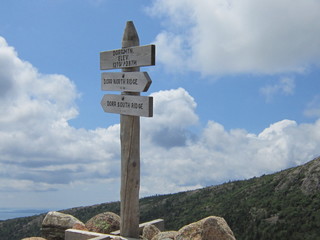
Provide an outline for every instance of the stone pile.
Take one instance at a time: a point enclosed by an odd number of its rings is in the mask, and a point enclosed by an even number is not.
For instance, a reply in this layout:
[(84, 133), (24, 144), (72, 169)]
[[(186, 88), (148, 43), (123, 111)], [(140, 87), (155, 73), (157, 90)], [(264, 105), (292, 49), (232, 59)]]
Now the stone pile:
[(31, 237), (29, 238), (24, 238), (21, 240), (47, 240), (41, 237)]
[(142, 236), (144, 240), (204, 240), (235, 240), (234, 234), (224, 219), (220, 217), (211, 216), (198, 221), (199, 222), (192, 223), (183, 227), (177, 231), (161, 232), (157, 232), (157, 230), (153, 228), (150, 235), (149, 231), (144, 231)]
[[(44, 219), (42, 225), (42, 233), (44, 238), (27, 238), (22, 240), (64, 240), (65, 230), (70, 229), (74, 229), (99, 233), (108, 234), (120, 228), (120, 217), (114, 213), (108, 212), (99, 214), (92, 218), (85, 224), (76, 218), (70, 215), (57, 212), (49, 212)], [(183, 227), (177, 231), (171, 231), (161, 232), (155, 225), (146, 225), (142, 230), (141, 235), (141, 239), (146, 240), (235, 240), (234, 234), (224, 219), (220, 217), (211, 216), (190, 224)], [(118, 238), (113, 238), (114, 240)]]
[(65, 230), (70, 229), (74, 229), (86, 231), (90, 231), (94, 232), (107, 234), (120, 228), (120, 217), (112, 212), (107, 212), (99, 214), (88, 220), (86, 224), (85, 224), (76, 218), (71, 215), (53, 211), (48, 213), (44, 219), (42, 223), (42, 227), (41, 229), (43, 237), (47, 240), (64, 240), (65, 236)]

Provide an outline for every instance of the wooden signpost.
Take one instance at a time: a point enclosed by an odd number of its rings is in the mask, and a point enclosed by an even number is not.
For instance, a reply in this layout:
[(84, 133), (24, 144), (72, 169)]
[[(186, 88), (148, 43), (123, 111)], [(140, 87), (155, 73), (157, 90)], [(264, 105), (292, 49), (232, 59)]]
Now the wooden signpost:
[(137, 116), (152, 117), (153, 111), (152, 112), (153, 102), (153, 97), (143, 96), (121, 95), (106, 94), (103, 97), (101, 104), (105, 112), (114, 113)]
[(148, 45), (144, 46), (132, 47), (127, 47), (120, 49), (102, 52), (100, 54), (100, 70), (119, 69), (132, 67), (147, 66), (155, 65), (155, 45)]
[(153, 117), (153, 98), (146, 96), (140, 96), (140, 92), (147, 91), (151, 83), (149, 75), (145, 72), (140, 72), (140, 66), (148, 66), (155, 65), (155, 45), (139, 46), (139, 38), (132, 21), (128, 21), (124, 33), (122, 41), (122, 49), (100, 52), (100, 69), (105, 70), (121, 68), (122, 72), (107, 73), (109, 72), (102, 73), (101, 80), (101, 86), (102, 90), (113, 91), (122, 91), (121, 95), (105, 94), (101, 101), (102, 108), (105, 112), (116, 113), (120, 114), (120, 129), (121, 151), (121, 185), (120, 196), (121, 200), (120, 209), (120, 235), (124, 237), (139, 238), (139, 201), (140, 179), (140, 116), (149, 117)]
[(101, 75), (101, 88), (102, 90), (111, 91), (120, 91), (141, 92), (146, 92), (149, 88), (152, 82), (147, 72), (129, 72), (125, 73), (117, 72), (103, 72)]

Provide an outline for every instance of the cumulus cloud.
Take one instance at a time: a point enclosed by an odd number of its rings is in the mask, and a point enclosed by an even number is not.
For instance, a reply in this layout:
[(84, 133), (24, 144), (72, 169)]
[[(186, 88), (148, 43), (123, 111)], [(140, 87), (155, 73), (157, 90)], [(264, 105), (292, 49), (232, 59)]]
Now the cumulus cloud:
[(290, 78), (284, 77), (286, 78), (281, 78), (277, 83), (273, 85), (269, 85), (265, 86), (260, 89), (260, 93), (265, 96), (267, 102), (268, 102), (272, 101), (273, 97), (278, 94), (288, 96), (288, 95), (292, 95), (294, 94), (295, 84), (294, 80), (291, 78)]
[(108, 148), (117, 149), (119, 126), (112, 126), (107, 129), (98, 129), (90, 131), (83, 129), (76, 129), (69, 125), (67, 121), (78, 116), (78, 111), (74, 101), (79, 95), (73, 82), (65, 76), (56, 74), (46, 75), (39, 73), (37, 69), (27, 62), (20, 59), (14, 49), (7, 44), (4, 38), (0, 38), (0, 68), (1, 90), (0, 105), (1, 109), (0, 124), (0, 174), (1, 182), (12, 181), (12, 184), (3, 186), (11, 186), (11, 189), (40, 190), (55, 190), (59, 184), (69, 184), (77, 179), (87, 179), (107, 175), (112, 169), (112, 159), (118, 154), (116, 150), (108, 152)]
[[(0, 37), (0, 74), (1, 90), (0, 105), (1, 109), (0, 122), (0, 189), (2, 193), (27, 191), (40, 192), (76, 190), (77, 186), (92, 188), (96, 185), (111, 184), (112, 190), (115, 182), (119, 181), (120, 159), (119, 124), (104, 129), (98, 128), (94, 130), (78, 129), (70, 126), (68, 120), (77, 117), (78, 111), (74, 102), (79, 95), (73, 82), (65, 76), (55, 74), (47, 75), (42, 74), (29, 63), (21, 60), (13, 48), (9, 46), (4, 39)], [(181, 191), (224, 182), (229, 180), (247, 178), (284, 169), (310, 160), (320, 154), (320, 120), (309, 124), (299, 124), (291, 120), (285, 120), (274, 123), (259, 134), (252, 134), (243, 129), (226, 130), (222, 125), (214, 121), (209, 121), (199, 132), (194, 130), (195, 125), (199, 128), (199, 121), (196, 111), (196, 100), (183, 88), (154, 92), (154, 117), (141, 119), (141, 195), (147, 195)]]
[(143, 186), (142, 190), (146, 192), (156, 194), (160, 189), (165, 192), (169, 192), (173, 190), (183, 190), (192, 189), (201, 186), (206, 186), (230, 180), (235, 180), (247, 178), (281, 170), (304, 163), (308, 159), (310, 160), (319, 155), (320, 139), (320, 120), (312, 124), (304, 124), (298, 125), (295, 121), (289, 120), (284, 120), (273, 124), (257, 135), (249, 133), (242, 129), (235, 129), (228, 131), (220, 124), (211, 120), (195, 140), (190, 139), (185, 146), (176, 146), (169, 149), (159, 146), (153, 146), (152, 151), (144, 150), (143, 157), (143, 175), (142, 179)]
[(182, 88), (181, 88), (171, 90), (161, 91), (151, 94), (154, 99), (154, 117), (151, 119), (142, 119), (145, 122), (143, 131), (144, 139), (147, 139), (155, 145), (165, 146), (167, 148), (178, 146), (184, 146), (191, 135), (191, 133), (187, 128), (198, 123), (198, 117), (195, 113), (196, 103), (192, 96), (190, 96), (188, 92)]
[(164, 29), (157, 37), (155, 41), (158, 47), (158, 60), (168, 69), (180, 71), (186, 69), (200, 72), (205, 75), (232, 73), (276, 73), (289, 71), (298, 72), (304, 71), (311, 64), (319, 64), (320, 54), (318, 43), (320, 36), (319, 12), (320, 6), (318, 1), (309, 1), (299, 0), (293, 2), (289, 0), (266, 0), (262, 1), (248, 0), (206, 0), (202, 1), (192, 0), (157, 0), (146, 10), (151, 16), (158, 17), (163, 21)]
[[(191, 51), (186, 50), (182, 52), (181, 49), (184, 49), (183, 45), (185, 41), (182, 36), (178, 35), (175, 35), (169, 32), (163, 32), (159, 34), (158, 34), (155, 41), (157, 46), (157, 49), (160, 49), (160, 53), (161, 54), (157, 53), (157, 61), (164, 63), (171, 63), (169, 64), (165, 64), (164, 66), (167, 71), (170, 72), (176, 71), (181, 72), (185, 71), (185, 64), (186, 66), (185, 60), (188, 56), (188, 54)], [(163, 52), (162, 49), (167, 49)]]

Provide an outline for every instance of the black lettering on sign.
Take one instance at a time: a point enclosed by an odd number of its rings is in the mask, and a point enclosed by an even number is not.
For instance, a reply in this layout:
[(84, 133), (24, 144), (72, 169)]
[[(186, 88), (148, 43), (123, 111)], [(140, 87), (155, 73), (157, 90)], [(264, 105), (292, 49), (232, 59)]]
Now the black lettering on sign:
[(124, 49), (114, 50), (113, 52), (113, 56), (128, 54), (130, 54), (134, 53), (133, 49), (131, 48), (126, 48)]
[(112, 84), (112, 79), (104, 79), (104, 84)]
[(120, 79), (113, 79), (113, 83), (116, 84), (120, 84)]
[(138, 85), (137, 80), (138, 79), (127, 79), (127, 84), (130, 85)]
[(124, 61), (123, 63), (123, 67), (129, 67), (136, 66), (137, 65), (137, 61), (135, 60), (131, 60), (129, 61)]
[(131, 106), (131, 108), (138, 109), (143, 109), (143, 103), (132, 103)]
[(129, 57), (129, 55), (120, 55), (122, 56), (118, 56), (118, 61), (127, 61)]
[(118, 102), (117, 105), (118, 107), (123, 108), (130, 108), (130, 103), (128, 102)]
[(116, 101), (107, 101), (107, 106), (116, 106)]
[(121, 68), (123, 66), (123, 62), (113, 62), (113, 67), (116, 68)]

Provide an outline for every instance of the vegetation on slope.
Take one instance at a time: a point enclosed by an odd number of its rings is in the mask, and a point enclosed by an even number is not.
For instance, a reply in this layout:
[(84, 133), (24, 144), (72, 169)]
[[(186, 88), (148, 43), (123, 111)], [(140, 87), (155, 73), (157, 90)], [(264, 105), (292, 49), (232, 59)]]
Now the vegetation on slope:
[[(141, 222), (159, 218), (164, 218), (167, 230), (176, 230), (185, 225), (211, 215), (221, 216), (225, 218), (238, 240), (253, 240), (258, 239), (263, 240), (270, 239), (313, 240), (320, 239), (320, 157), (302, 166), (290, 169), (277, 173), (243, 181), (236, 181), (192, 191), (144, 198), (140, 200)], [(27, 236), (40, 236), (40, 225), (44, 215), (34, 217), (22, 218), (0, 222), (0, 233), (1, 239), (20, 239)], [(76, 217), (84, 222), (100, 212), (111, 211), (119, 214), (119, 202), (95, 205), (88, 207), (75, 208), (63, 211)]]

